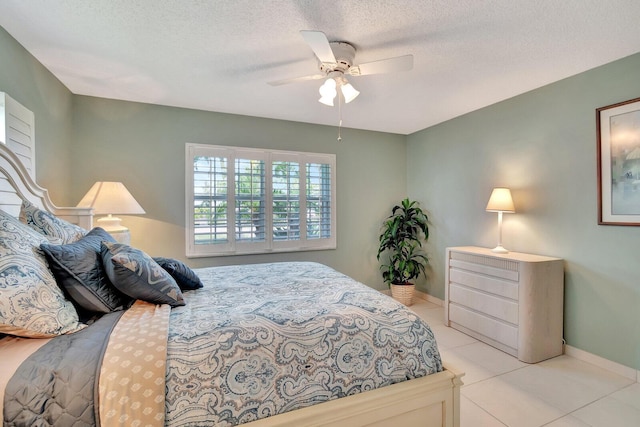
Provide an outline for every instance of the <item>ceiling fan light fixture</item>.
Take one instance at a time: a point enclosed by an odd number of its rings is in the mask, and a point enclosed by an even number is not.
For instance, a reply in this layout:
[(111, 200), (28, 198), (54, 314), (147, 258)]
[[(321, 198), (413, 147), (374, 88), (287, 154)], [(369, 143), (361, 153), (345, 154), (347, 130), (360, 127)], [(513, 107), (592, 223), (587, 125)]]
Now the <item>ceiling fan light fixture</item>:
[(336, 81), (332, 78), (328, 78), (323, 85), (319, 88), (319, 92), (321, 96), (319, 102), (328, 106), (334, 106), (333, 101), (337, 94), (336, 87)]
[(330, 106), (334, 106), (334, 101), (333, 103), (334, 97), (332, 97), (322, 96), (319, 100), (319, 102), (325, 105)]
[(327, 79), (319, 89), (320, 94), (326, 94), (331, 93), (336, 91), (336, 86), (337, 84), (334, 78), (327, 78)]
[(360, 93), (360, 92), (355, 89), (350, 83), (346, 83), (341, 86), (341, 90), (345, 100), (345, 103), (348, 103), (354, 100)]
[(323, 32), (312, 30), (302, 30), (300, 33), (315, 55), (318, 61), (319, 71), (312, 75), (269, 82), (273, 87), (289, 83), (323, 79), (325, 80), (319, 89), (320, 97), (319, 102), (328, 106), (334, 106), (335, 99), (339, 86), (341, 93), (338, 106), (342, 106), (342, 100), (349, 104), (361, 93), (353, 87), (346, 78), (346, 76), (354, 77), (377, 74), (382, 74), (400, 71), (410, 71), (413, 67), (413, 55), (407, 55), (377, 60), (365, 63), (355, 63), (356, 49), (352, 44), (345, 41), (337, 41), (331, 42)]

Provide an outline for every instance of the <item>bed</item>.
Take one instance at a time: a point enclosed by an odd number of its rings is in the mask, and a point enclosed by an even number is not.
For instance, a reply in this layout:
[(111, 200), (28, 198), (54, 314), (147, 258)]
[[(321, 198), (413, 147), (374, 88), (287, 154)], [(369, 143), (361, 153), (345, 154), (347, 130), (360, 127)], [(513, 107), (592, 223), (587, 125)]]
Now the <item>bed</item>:
[[(459, 426), (459, 394), (462, 375), (443, 365), (430, 327), (398, 302), (326, 266), (312, 262), (280, 263), (206, 268), (176, 272), (162, 263), (168, 260), (156, 257), (146, 265), (147, 255), (125, 245), (102, 241), (100, 254), (105, 270), (103, 275), (116, 283), (126, 283), (130, 276), (121, 276), (123, 267), (144, 265), (147, 271), (136, 270), (136, 276), (147, 274), (145, 285), (156, 282), (157, 266), (180, 286), (154, 286), (152, 296), (144, 286), (129, 296), (137, 281), (104, 298), (91, 301), (83, 289), (58, 282), (56, 314), (53, 320), (65, 323), (31, 335), (23, 333), (37, 318), (45, 327), (49, 313), (36, 312), (12, 330), (4, 316), (0, 337), (0, 401), (5, 425), (30, 425), (36, 420), (44, 425), (136, 425), (203, 426), (208, 425), (285, 426), (357, 426), (361, 425), (428, 426)], [(66, 242), (51, 233), (40, 244), (56, 280), (66, 269), (56, 265), (56, 250), (106, 238), (93, 226), (90, 209), (55, 207), (45, 190), (33, 182), (13, 153), (0, 143), (0, 206), (3, 226), (9, 230), (3, 237), (28, 234), (34, 242), (43, 237), (24, 232), (11, 234), (26, 202), (37, 213), (90, 232)], [(23, 285), (4, 273), (0, 288)], [(99, 315), (85, 313), (86, 305), (106, 307)], [(130, 264), (115, 261), (124, 257)], [(47, 235), (48, 228), (38, 230)]]

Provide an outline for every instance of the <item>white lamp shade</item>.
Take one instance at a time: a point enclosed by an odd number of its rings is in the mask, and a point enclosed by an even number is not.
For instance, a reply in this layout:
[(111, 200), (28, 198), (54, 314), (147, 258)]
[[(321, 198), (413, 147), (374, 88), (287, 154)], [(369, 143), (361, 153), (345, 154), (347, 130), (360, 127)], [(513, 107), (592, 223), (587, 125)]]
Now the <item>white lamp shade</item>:
[(344, 77), (329, 77), (319, 88), (320, 97), (319, 102), (329, 106), (334, 106), (334, 100), (337, 95), (337, 87), (339, 86), (346, 104), (352, 101), (360, 94)]
[(341, 90), (343, 95), (345, 99), (345, 103), (348, 103), (352, 101), (358, 96), (360, 92), (355, 89), (350, 83), (346, 83), (341, 86)]
[(334, 106), (334, 100), (333, 102), (334, 97), (322, 96), (319, 100), (319, 102), (325, 105), (330, 106)]
[(332, 78), (328, 78), (324, 83), (319, 89), (319, 93), (324, 97), (325, 96), (335, 96), (336, 94), (336, 81)]
[(121, 182), (96, 182), (77, 205), (79, 207), (93, 208), (96, 215), (117, 214), (128, 215), (145, 214), (145, 211)]
[(333, 106), (334, 104), (333, 100), (337, 94), (336, 87), (336, 81), (332, 78), (328, 78), (324, 83), (319, 89), (320, 97), (319, 102), (329, 106)]
[(492, 192), (488, 203), (486, 207), (486, 212), (496, 212), (515, 213), (515, 209), (510, 190), (507, 188), (494, 188)]

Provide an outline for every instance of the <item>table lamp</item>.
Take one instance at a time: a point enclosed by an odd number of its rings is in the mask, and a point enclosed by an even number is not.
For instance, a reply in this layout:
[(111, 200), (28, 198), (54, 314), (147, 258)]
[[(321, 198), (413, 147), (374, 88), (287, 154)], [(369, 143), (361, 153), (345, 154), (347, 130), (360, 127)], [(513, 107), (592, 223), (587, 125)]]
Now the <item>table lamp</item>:
[(492, 192), (488, 203), (486, 207), (487, 212), (498, 212), (498, 229), (499, 231), (498, 244), (492, 251), (496, 253), (508, 253), (509, 251), (502, 246), (502, 213), (515, 213), (515, 210), (510, 190), (507, 188), (494, 188)]
[(121, 219), (112, 215), (127, 215), (146, 214), (144, 210), (121, 182), (96, 182), (85, 195), (76, 207), (84, 207), (93, 208), (95, 215), (108, 215), (97, 220), (97, 225), (112, 235), (117, 242), (130, 244), (130, 233), (128, 228), (121, 225)]

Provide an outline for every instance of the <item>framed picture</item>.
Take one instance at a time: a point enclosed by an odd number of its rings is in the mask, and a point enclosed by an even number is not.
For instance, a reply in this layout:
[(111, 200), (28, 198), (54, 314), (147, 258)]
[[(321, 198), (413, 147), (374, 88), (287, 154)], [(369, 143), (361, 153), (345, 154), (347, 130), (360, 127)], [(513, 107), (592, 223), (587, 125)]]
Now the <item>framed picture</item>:
[(617, 225), (640, 226), (640, 98), (639, 98), (596, 109), (597, 131), (598, 185), (598, 223), (604, 225)]

